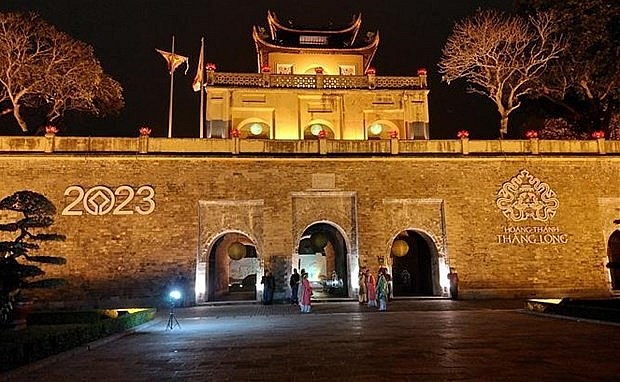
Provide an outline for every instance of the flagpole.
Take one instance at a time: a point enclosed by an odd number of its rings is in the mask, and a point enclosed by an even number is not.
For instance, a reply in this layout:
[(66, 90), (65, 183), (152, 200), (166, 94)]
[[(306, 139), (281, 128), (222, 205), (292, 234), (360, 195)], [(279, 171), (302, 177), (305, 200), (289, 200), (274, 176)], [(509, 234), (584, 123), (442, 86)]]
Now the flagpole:
[[(169, 117), (168, 134), (168, 138), (172, 138), (172, 123), (173, 101), (173, 89), (174, 69), (172, 65), (170, 68), (170, 90), (169, 111)], [(174, 51), (175, 37), (173, 34), (172, 39), (172, 56), (174, 59)]]
[(200, 138), (204, 138), (204, 121), (205, 117), (204, 110), (204, 36), (201, 39), (201, 54), (203, 59), (199, 61), (200, 69), (200, 134)]

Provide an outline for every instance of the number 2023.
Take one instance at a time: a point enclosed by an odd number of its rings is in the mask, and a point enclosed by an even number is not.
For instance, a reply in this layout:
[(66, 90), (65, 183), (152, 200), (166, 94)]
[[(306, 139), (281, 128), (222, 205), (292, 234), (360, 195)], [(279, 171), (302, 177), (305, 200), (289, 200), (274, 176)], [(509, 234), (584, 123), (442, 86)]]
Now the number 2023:
[[(62, 210), (62, 215), (82, 215), (84, 211), (92, 215), (104, 215), (110, 213), (113, 215), (131, 215), (135, 212), (141, 215), (147, 215), (152, 213), (155, 208), (155, 200), (154, 202), (155, 191), (152, 186), (145, 185), (140, 187), (135, 191), (131, 186), (124, 185), (117, 187), (114, 191), (110, 188), (105, 186), (96, 186), (91, 188), (86, 191), (80, 186), (70, 186), (65, 190), (64, 195), (75, 198)], [(131, 206), (127, 206), (137, 198), (137, 205)]]

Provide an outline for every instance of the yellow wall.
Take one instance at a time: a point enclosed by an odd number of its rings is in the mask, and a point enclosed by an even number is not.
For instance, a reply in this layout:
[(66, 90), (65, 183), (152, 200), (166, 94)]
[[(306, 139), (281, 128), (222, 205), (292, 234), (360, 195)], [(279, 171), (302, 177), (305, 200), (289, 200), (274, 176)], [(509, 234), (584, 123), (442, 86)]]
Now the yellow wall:
[(363, 64), (363, 57), (360, 55), (345, 55), (341, 54), (337, 55), (321, 54), (302, 54), (280, 53), (269, 53), (269, 65), (273, 73), (277, 73), (277, 64), (293, 64), (293, 74), (315, 74), (314, 68), (319, 67), (323, 67), (325, 75), (340, 75), (339, 65), (355, 66), (355, 75), (364, 75)]

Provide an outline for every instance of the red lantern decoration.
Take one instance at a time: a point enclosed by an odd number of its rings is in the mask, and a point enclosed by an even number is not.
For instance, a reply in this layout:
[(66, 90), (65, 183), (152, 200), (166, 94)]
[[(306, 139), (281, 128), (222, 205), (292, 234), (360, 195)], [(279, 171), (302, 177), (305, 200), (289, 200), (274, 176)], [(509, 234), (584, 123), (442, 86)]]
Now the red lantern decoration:
[(139, 128), (139, 132), (140, 136), (150, 136), (151, 132), (152, 132), (151, 128), (147, 127), (148, 126), (144, 126)]
[(469, 132), (466, 130), (461, 130), (457, 132), (457, 137), (461, 139), (464, 139), (469, 137)]
[(50, 125), (49, 125), (45, 127), (45, 133), (48, 134), (55, 135), (59, 130), (56, 126)]

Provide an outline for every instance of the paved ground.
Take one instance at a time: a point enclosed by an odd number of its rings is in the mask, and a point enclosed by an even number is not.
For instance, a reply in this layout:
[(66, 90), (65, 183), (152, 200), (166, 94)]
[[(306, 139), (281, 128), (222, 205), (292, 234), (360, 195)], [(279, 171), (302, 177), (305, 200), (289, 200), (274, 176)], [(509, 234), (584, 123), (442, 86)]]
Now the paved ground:
[(19, 381), (332, 381), (592, 381), (618, 381), (620, 377), (620, 326), (582, 321), (560, 319), (524, 313), (522, 301), (482, 301), (409, 300), (392, 302), (388, 312), (378, 312), (351, 302), (314, 304), (313, 313), (302, 315), (291, 305), (243, 305), (205, 306), (175, 310), (181, 328), (166, 330), (168, 312), (162, 312), (156, 321), (134, 332), (90, 349), (64, 355), (0, 376), (0, 380)]

